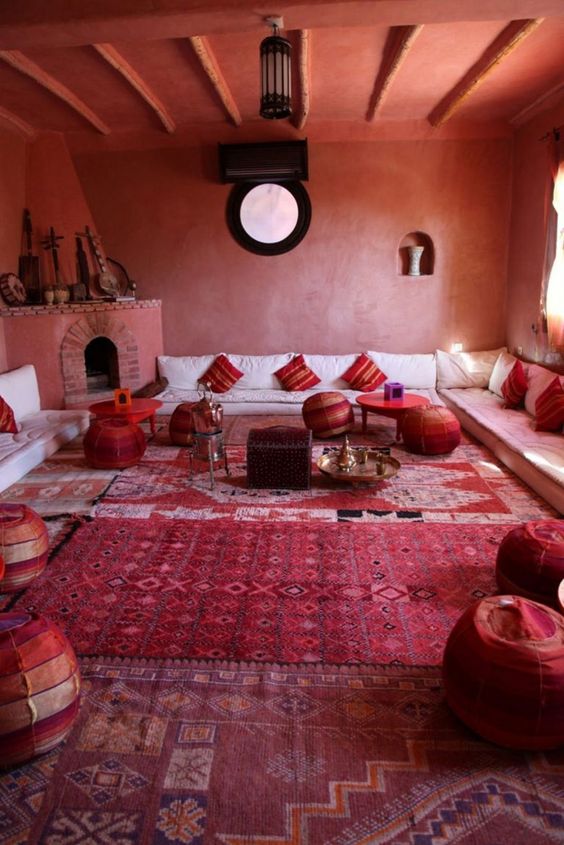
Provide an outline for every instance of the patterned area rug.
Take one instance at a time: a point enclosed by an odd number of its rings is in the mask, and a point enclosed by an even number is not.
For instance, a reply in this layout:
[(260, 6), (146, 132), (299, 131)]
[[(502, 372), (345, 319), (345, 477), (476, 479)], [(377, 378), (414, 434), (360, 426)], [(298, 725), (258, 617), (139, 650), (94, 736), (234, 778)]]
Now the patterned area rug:
[(501, 843), (546, 845), (564, 840), (564, 752), (528, 754), (503, 750), (480, 740), (461, 725), (444, 705), (438, 669), (363, 668), (334, 670), (292, 667), (254, 667), (96, 660), (82, 661), (84, 692), (80, 714), (68, 742), (45, 757), (0, 776), (0, 844), (5, 845), (96, 845), (153, 843), (157, 845), (251, 845), (421, 845)]
[(214, 522), (207, 520), (117, 520), (100, 518), (80, 524), (72, 537), (51, 560), (47, 570), (21, 596), (15, 606), (44, 613), (61, 626), (79, 653), (143, 657), (200, 657), (291, 662), (439, 664), (446, 639), (457, 618), (473, 601), (495, 592), (495, 554), (508, 526), (492, 524), (459, 525), (441, 524), (380, 525), (339, 523)]

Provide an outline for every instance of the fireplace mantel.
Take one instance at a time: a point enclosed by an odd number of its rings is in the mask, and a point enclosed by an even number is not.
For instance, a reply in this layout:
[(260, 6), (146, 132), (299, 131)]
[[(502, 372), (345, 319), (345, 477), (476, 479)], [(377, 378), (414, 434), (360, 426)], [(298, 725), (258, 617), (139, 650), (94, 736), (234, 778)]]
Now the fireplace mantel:
[(22, 317), (54, 315), (81, 313), (88, 313), (102, 311), (127, 310), (145, 308), (161, 308), (161, 300), (153, 299), (151, 300), (131, 300), (119, 302), (115, 302), (100, 300), (88, 300), (81, 302), (52, 305), (26, 305), (0, 308), (0, 318), (13, 317)]

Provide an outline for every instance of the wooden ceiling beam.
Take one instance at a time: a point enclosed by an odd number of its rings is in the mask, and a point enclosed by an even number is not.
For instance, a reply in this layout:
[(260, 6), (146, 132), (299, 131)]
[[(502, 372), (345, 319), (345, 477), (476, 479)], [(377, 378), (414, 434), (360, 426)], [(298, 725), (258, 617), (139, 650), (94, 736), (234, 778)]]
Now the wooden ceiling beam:
[(536, 19), (512, 21), (493, 42), (483, 55), (473, 66), (462, 79), (446, 96), (428, 116), (428, 120), (433, 127), (438, 127), (445, 123), (477, 89), (498, 66), (503, 61), (544, 21), (541, 17)]
[(310, 108), (311, 86), (310, 54), (311, 40), (311, 34), (309, 30), (299, 30), (299, 37), (298, 76), (300, 92), (300, 107), (295, 116), (294, 124), (300, 131), (304, 127), (308, 117)]
[(402, 64), (406, 58), (413, 43), (422, 29), (422, 24), (410, 26), (392, 27), (389, 33), (380, 67), (374, 85), (366, 115), (366, 121), (372, 121), (387, 95), (391, 85)]
[(143, 99), (157, 115), (167, 132), (174, 133), (176, 126), (165, 106), (132, 66), (127, 61), (112, 44), (105, 43), (101, 44), (93, 44), (94, 49), (116, 70), (120, 73), (129, 84)]
[(519, 126), (530, 119), (532, 116), (542, 109), (550, 106), (552, 100), (558, 100), (564, 93), (564, 83), (558, 83), (526, 106), (510, 119), (510, 125)]
[(92, 110), (69, 89), (20, 52), (13, 50), (1, 50), (0, 58), (15, 69), (29, 77), (41, 86), (49, 91), (60, 99), (98, 130), (101, 134), (109, 134), (111, 130)]
[(32, 139), (37, 135), (36, 131), (29, 123), (10, 111), (0, 107), (0, 120), (9, 124), (20, 132), (26, 139)]
[(220, 98), (223, 105), (232, 122), (237, 126), (241, 125), (242, 120), (239, 110), (231, 93), (207, 39), (203, 36), (192, 36), (188, 38), (192, 47), (206, 74)]

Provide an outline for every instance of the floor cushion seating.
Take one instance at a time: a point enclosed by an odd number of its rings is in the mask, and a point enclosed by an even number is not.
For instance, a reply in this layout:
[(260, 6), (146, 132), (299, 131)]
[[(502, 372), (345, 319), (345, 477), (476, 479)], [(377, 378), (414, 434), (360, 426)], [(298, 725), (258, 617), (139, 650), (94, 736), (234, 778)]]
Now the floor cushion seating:
[(102, 418), (93, 420), (83, 439), (84, 452), (88, 464), (95, 468), (108, 469), (118, 469), (133, 466), (140, 461), (145, 451), (146, 445), (145, 435), (140, 426), (125, 419), (115, 418)]
[(80, 675), (76, 656), (68, 640), (57, 626), (46, 618), (27, 611), (13, 611), (0, 614), (0, 711), (2, 715), (0, 722), (0, 767), (17, 765), (51, 750), (67, 736), (78, 714), (80, 693)]
[(194, 428), (192, 414), (192, 410), (194, 403), (180, 403), (175, 409), (172, 414), (169, 423), (169, 434), (171, 442), (176, 445), (185, 446), (191, 445), (193, 441), (193, 434)]
[(42, 518), (31, 508), (25, 504), (2, 502), (0, 506), (0, 558), (3, 562), (3, 571), (0, 575), (0, 594), (16, 592), (28, 586), (44, 569), (47, 562), (49, 547), (49, 539), (46, 525)]
[(557, 599), (559, 586), (564, 577), (564, 522), (556, 520), (542, 520), (529, 522), (510, 530), (503, 539), (498, 549), (496, 561), (496, 578), (500, 592), (521, 595), (538, 602), (548, 604), (558, 609)]
[(452, 411), (444, 407), (432, 405), (412, 408), (404, 413), (401, 429), (404, 445), (408, 451), (420, 454), (431, 455), (448, 453), (452, 451), (459, 445), (461, 438), (461, 428), (460, 423)]
[(247, 442), (247, 483), (249, 488), (264, 489), (309, 489), (311, 483), (312, 433), (308, 429), (286, 426), (272, 426), (263, 428), (254, 428), (249, 431)]
[(483, 738), (506, 747), (535, 750), (554, 748), (564, 743), (564, 617), (550, 608), (518, 596), (494, 596), (478, 601), (465, 611), (454, 627), (447, 641), (443, 661), (443, 679), (447, 702), (460, 719)]
[(302, 415), (306, 427), (311, 430), (315, 437), (323, 438), (336, 436), (351, 431), (354, 426), (354, 414), (351, 402), (341, 393), (337, 391), (328, 391), (319, 393), (306, 399), (302, 408)]

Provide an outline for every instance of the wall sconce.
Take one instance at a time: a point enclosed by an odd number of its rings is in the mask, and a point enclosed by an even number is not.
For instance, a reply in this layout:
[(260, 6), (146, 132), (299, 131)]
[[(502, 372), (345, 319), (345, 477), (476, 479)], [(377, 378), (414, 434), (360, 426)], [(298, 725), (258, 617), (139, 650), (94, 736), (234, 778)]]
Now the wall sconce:
[(265, 22), (273, 28), (273, 34), (262, 41), (260, 46), (261, 88), (260, 116), (267, 119), (281, 119), (289, 117), (292, 113), (291, 100), (291, 45), (289, 41), (279, 35), (279, 27), (283, 26), (283, 19), (279, 17), (266, 17)]

